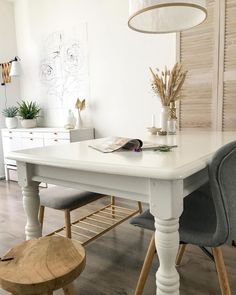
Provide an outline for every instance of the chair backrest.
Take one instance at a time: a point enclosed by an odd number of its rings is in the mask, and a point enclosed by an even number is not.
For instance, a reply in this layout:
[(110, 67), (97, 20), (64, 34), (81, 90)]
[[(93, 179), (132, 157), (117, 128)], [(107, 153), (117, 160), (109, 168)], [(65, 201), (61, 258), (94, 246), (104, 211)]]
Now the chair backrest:
[(236, 236), (236, 141), (234, 141), (228, 144), (227, 144), (218, 150), (213, 157), (212, 161), (209, 164), (209, 173), (210, 183), (213, 201), (214, 201), (217, 219), (217, 226), (213, 240), (220, 245), (233, 240)]

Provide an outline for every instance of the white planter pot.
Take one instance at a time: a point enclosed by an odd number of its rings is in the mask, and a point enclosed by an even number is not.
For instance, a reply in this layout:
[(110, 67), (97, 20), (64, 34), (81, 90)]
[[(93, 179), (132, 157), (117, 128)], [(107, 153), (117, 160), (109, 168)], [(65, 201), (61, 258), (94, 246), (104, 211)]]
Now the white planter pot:
[(32, 128), (36, 127), (37, 123), (36, 125), (36, 119), (22, 119), (21, 122), (21, 126), (24, 128)]
[(18, 124), (18, 121), (16, 117), (11, 118), (7, 117), (5, 119), (5, 124), (8, 129), (12, 129), (17, 128)]

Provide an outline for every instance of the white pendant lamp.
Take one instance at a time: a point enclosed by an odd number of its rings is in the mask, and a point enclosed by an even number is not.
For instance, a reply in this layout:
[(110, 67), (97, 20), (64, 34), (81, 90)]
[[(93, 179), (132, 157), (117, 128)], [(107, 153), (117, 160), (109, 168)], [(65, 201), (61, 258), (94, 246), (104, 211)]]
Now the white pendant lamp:
[(129, 27), (134, 30), (139, 32), (148, 33), (162, 33), (179, 32), (193, 27), (198, 25), (204, 21), (207, 17), (206, 0), (129, 0), (129, 5), (130, 15), (128, 23)]

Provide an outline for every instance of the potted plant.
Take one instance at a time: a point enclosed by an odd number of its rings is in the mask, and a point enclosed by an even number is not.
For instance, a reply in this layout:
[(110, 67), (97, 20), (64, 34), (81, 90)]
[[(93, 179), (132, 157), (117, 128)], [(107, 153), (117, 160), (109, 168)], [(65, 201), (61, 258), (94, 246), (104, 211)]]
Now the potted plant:
[(10, 129), (17, 128), (18, 122), (17, 118), (16, 117), (18, 112), (18, 108), (14, 106), (10, 106), (12, 107), (7, 107), (4, 109), (3, 109), (2, 113), (5, 117), (5, 123), (7, 128)]
[(19, 108), (18, 109), (18, 114), (21, 118), (21, 124), (23, 128), (32, 128), (36, 127), (36, 118), (39, 117), (40, 108), (36, 102), (31, 101), (31, 102), (25, 101), (18, 102), (18, 104)]

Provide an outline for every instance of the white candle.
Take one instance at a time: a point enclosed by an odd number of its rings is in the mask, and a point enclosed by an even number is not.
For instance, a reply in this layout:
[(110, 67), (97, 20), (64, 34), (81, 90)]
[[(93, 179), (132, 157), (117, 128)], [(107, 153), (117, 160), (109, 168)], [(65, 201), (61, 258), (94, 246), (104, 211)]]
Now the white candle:
[(153, 113), (152, 118), (152, 127), (155, 127), (155, 115)]

